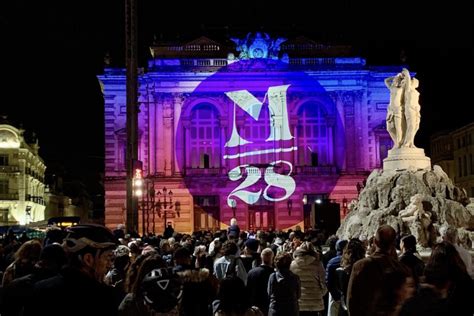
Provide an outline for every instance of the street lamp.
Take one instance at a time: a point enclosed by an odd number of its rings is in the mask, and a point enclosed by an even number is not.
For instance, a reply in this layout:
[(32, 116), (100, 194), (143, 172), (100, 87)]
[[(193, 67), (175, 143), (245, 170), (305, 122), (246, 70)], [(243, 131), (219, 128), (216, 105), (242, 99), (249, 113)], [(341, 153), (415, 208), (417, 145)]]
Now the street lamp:
[[(158, 216), (160, 217), (163, 215), (164, 221), (164, 228), (166, 228), (167, 221), (168, 217), (168, 215), (173, 215), (173, 211), (177, 213), (176, 214), (179, 218), (180, 214), (179, 212), (180, 210), (180, 203), (178, 202), (173, 203), (173, 192), (165, 187), (164, 186), (162, 190), (158, 190), (157, 195), (158, 197), (158, 201), (156, 205), (158, 206)], [(161, 210), (163, 210), (163, 214), (162, 213), (161, 215)]]

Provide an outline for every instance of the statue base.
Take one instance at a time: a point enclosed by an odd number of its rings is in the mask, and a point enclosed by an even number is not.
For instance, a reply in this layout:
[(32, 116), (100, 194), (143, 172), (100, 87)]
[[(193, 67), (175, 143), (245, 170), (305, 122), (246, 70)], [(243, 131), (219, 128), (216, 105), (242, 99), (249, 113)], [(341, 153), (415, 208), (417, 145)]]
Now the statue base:
[(431, 162), (430, 158), (425, 156), (424, 150), (421, 148), (405, 148), (394, 148), (388, 151), (388, 156), (383, 161), (383, 170), (386, 171), (395, 170), (418, 169), (431, 169)]

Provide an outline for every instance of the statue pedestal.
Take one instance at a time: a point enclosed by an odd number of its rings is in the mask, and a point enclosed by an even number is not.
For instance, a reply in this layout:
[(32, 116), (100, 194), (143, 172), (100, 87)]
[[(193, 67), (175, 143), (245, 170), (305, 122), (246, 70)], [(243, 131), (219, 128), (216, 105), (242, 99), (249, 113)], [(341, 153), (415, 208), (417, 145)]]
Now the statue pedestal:
[(413, 168), (416, 169), (431, 169), (431, 163), (430, 158), (425, 156), (424, 150), (421, 148), (396, 148), (388, 151), (388, 156), (383, 161), (383, 171), (397, 170), (401, 170)]

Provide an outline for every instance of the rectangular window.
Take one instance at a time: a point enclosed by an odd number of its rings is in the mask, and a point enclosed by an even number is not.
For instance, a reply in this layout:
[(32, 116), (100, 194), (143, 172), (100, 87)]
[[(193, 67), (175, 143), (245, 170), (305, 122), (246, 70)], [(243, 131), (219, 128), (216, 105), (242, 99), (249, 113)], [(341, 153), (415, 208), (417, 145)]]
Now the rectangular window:
[(8, 223), (8, 209), (0, 209), (0, 221), (4, 223)]
[[(462, 164), (461, 157), (459, 157), (458, 160), (458, 176), (461, 177), (462, 177)], [(459, 143), (459, 138), (458, 141)]]
[(7, 179), (0, 179), (0, 194), (8, 194), (9, 192), (9, 180)]
[(463, 172), (464, 170), (463, 175), (466, 176), (467, 176), (467, 161), (466, 156), (463, 156)]
[(9, 164), (8, 157), (9, 159), (8, 155), (2, 154), (0, 156), (0, 166), (8, 166)]

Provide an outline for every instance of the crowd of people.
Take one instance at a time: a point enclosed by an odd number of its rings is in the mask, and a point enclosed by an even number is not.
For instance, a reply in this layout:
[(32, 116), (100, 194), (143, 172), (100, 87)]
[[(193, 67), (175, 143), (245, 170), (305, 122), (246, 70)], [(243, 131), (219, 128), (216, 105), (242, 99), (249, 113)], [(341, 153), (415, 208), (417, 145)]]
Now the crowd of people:
[(455, 228), (443, 232), (444, 241), (434, 246), (428, 260), (423, 261), (417, 252), (415, 236), (398, 236), (393, 228), (387, 225), (380, 226), (373, 237), (340, 240), (334, 235), (326, 239), (323, 234), (313, 230), (265, 231), (252, 232), (242, 231), (234, 218), (228, 229), (216, 232), (197, 232), (193, 234), (181, 234), (168, 227), (163, 236), (130, 237), (122, 226), (113, 231), (98, 225), (79, 225), (70, 227), (65, 230), (51, 229), (44, 240), (20, 240), (12, 234), (4, 236), (0, 252), (0, 270), (2, 274), (2, 286), (0, 290), (0, 315), (141, 315), (222, 316), (233, 315), (258, 316), (326, 315), (330, 316), (351, 315), (474, 315), (474, 304), (470, 299), (474, 290), (471, 256), (467, 257), (456, 241)]

